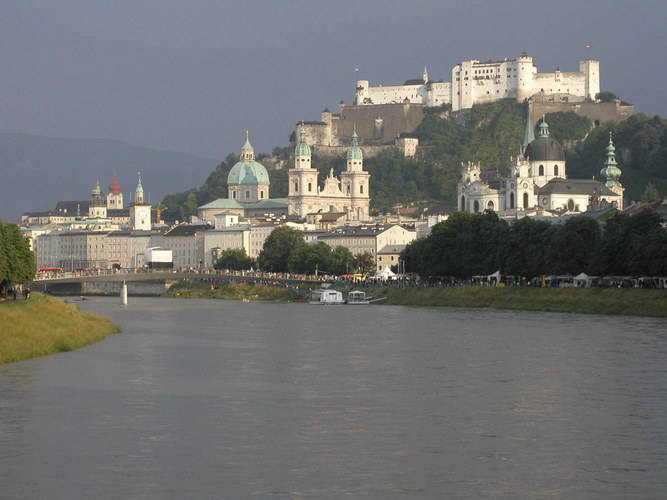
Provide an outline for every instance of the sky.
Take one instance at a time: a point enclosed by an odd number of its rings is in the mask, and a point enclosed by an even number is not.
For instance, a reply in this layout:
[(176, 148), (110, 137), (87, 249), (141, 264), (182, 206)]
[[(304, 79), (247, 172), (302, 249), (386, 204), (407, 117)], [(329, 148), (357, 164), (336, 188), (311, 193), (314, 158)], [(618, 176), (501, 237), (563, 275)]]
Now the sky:
[(580, 59), (599, 59), (602, 88), (635, 105), (637, 112), (667, 117), (667, 29), (667, 3), (663, 0), (630, 1), (564, 0), (542, 2), (517, 0), (469, 1), (421, 0), (417, 2), (373, 1), (189, 0), (100, 1), (96, 0), (0, 0), (0, 68), (0, 132), (21, 132), (47, 136), (115, 139), (141, 146), (222, 160), (230, 153), (239, 154), (247, 129), (256, 153), (270, 153), (275, 146), (287, 146), (289, 136), (300, 120), (318, 120), (325, 107), (336, 113), (341, 101), (352, 105), (357, 79), (369, 80), (371, 85), (401, 85), (406, 79), (420, 78), (425, 64), (432, 79), (450, 81), (451, 68), (460, 61), (514, 59), (525, 49), (540, 72), (577, 71)]

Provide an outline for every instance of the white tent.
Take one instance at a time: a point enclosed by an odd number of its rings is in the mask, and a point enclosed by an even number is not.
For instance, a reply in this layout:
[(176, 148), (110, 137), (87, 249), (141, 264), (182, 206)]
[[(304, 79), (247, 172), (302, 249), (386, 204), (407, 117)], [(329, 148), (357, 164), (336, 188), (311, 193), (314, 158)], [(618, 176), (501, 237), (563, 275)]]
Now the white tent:
[(590, 285), (591, 277), (583, 272), (573, 278), (574, 282), (574, 286), (579, 287), (590, 287)]
[(494, 273), (490, 275), (487, 276), (487, 279), (490, 284), (495, 282), (496, 286), (500, 283), (501, 275), (500, 270), (499, 270)]
[(388, 279), (396, 276), (395, 273), (390, 270), (388, 266), (386, 266), (384, 270), (380, 271), (377, 271), (375, 274), (376, 277), (380, 277), (383, 281)]

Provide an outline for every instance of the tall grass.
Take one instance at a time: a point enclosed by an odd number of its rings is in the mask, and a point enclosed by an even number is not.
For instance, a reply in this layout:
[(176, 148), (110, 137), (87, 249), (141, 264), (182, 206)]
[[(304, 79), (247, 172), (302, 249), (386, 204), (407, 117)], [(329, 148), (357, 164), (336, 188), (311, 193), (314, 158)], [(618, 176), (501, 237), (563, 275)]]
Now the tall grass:
[(0, 363), (12, 362), (75, 349), (101, 340), (110, 334), (119, 333), (120, 329), (107, 318), (92, 313), (81, 311), (78, 307), (44, 295), (33, 293), (30, 300), (10, 301), (0, 304)]

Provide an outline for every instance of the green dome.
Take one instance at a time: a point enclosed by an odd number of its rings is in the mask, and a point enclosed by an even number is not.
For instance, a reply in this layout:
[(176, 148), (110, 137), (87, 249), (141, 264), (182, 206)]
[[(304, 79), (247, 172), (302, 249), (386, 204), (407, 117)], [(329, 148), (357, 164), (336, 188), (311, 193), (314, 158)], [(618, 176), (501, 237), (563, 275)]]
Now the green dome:
[(93, 195), (100, 195), (102, 194), (100, 186), (99, 181), (97, 181), (96, 187), (93, 189), (92, 194)]
[(306, 133), (304, 128), (302, 127), (300, 131), (300, 138), (295, 150), (295, 156), (311, 156), (311, 150), (310, 146), (306, 143)]
[(363, 159), (363, 153), (361, 149), (358, 144), (358, 137), (355, 130), (352, 136), (352, 141), (351, 146), (347, 153), (347, 159)]
[(268, 173), (265, 167), (256, 161), (239, 161), (233, 166), (228, 175), (227, 181), (228, 185), (237, 184), (252, 184), (269, 183), (269, 178)]
[(243, 147), (240, 157), (240, 161), (235, 164), (229, 172), (227, 181), (228, 185), (251, 184), (261, 184), (259, 183), (269, 184), (269, 178), (268, 173), (265, 167), (254, 160), (254, 150), (250, 144), (246, 133), (246, 141)]

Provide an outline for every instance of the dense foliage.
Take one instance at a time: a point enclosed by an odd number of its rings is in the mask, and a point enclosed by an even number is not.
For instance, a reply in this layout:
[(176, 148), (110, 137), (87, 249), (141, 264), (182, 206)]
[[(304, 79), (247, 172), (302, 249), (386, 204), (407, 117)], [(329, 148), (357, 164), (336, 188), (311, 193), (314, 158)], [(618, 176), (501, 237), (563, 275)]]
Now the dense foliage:
[(255, 264), (252, 258), (248, 257), (244, 249), (240, 248), (241, 249), (227, 249), (222, 251), (220, 256), (213, 265), (214, 269), (246, 270), (248, 270)]
[(578, 274), (582, 272), (598, 275), (658, 276), (667, 274), (667, 229), (661, 226), (660, 215), (648, 210), (631, 217), (620, 212), (608, 219), (603, 232), (596, 220), (585, 217), (570, 218), (564, 224), (553, 226), (546, 222), (528, 218), (521, 219), (510, 225), (491, 211), (475, 214), (456, 212), (447, 220), (436, 225), (429, 237), (414, 241), (406, 247), (401, 256), (405, 262), (407, 271), (426, 277), (451, 277), (466, 279), (476, 275), (488, 275), (500, 270), (503, 275), (515, 275), (530, 279), (546, 274)]
[(323, 241), (311, 246), (306, 243), (302, 232), (285, 226), (281, 226), (273, 230), (265, 242), (257, 261), (261, 270), (272, 272), (285, 272), (306, 274), (343, 275), (357, 272), (366, 273), (373, 269), (375, 262), (373, 256), (367, 253), (353, 256), (349, 249), (339, 246), (333, 249)]
[(6, 293), (7, 289), (17, 284), (26, 284), (32, 281), (36, 273), (36, 269), (34, 255), (31, 251), (28, 240), (22, 234), (18, 225), (10, 223), (5, 223), (0, 219), (0, 291)]

